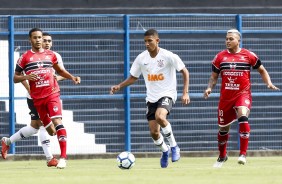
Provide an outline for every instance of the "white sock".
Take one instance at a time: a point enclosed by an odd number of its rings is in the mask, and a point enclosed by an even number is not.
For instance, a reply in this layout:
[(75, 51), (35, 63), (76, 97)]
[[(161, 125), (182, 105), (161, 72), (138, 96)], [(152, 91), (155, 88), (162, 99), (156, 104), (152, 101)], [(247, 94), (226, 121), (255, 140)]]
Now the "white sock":
[(49, 161), (50, 160), (53, 158), (53, 155), (51, 151), (50, 144), (50, 137), (48, 133), (45, 128), (46, 127), (41, 126), (40, 128), (39, 135), (39, 139), (41, 143), (43, 150), (47, 160)]
[(175, 147), (177, 144), (174, 137), (171, 126), (170, 122), (166, 127), (162, 128), (163, 134), (164, 132), (164, 137), (168, 140), (171, 147)]
[(30, 126), (26, 126), (22, 128), (10, 137), (10, 140), (11, 144), (19, 140), (27, 138), (37, 133), (38, 131), (38, 129), (36, 129)]
[(155, 140), (153, 139), (154, 144), (159, 147), (161, 147), (159, 148), (163, 151), (161, 152), (164, 152), (168, 151), (168, 146), (165, 144), (162, 134), (160, 134), (160, 138), (157, 140)]

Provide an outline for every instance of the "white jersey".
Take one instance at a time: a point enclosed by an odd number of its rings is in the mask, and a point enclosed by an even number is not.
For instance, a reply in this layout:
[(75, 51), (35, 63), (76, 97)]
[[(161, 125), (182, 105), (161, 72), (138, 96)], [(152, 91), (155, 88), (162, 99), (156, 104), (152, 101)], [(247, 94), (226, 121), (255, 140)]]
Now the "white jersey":
[(131, 75), (137, 78), (142, 74), (146, 84), (147, 94), (146, 101), (153, 103), (157, 102), (161, 98), (166, 96), (172, 98), (173, 102), (175, 102), (177, 98), (177, 89), (176, 70), (180, 71), (186, 67), (182, 61), (179, 56), (165, 49), (160, 48), (159, 52), (155, 58), (152, 58), (147, 50), (146, 50), (137, 56), (131, 67), (130, 72)]
[[(65, 69), (62, 58), (60, 54), (54, 51), (53, 51), (57, 58), (58, 64), (59, 64), (61, 68)], [(30, 99), (32, 99), (29, 93), (27, 91), (26, 97)], [(53, 70), (55, 74), (55, 70), (53, 68)]]

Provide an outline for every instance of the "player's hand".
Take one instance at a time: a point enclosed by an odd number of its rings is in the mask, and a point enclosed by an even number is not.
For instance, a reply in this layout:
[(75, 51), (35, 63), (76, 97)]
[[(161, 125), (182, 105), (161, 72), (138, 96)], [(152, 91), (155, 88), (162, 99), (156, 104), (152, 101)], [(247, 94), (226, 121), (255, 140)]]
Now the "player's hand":
[(281, 90), (279, 88), (272, 84), (271, 84), (266, 87), (273, 90)]
[(32, 73), (28, 75), (26, 75), (25, 74), (26, 80), (37, 81), (40, 77), (36, 74)]
[(186, 105), (190, 103), (190, 98), (188, 93), (184, 93), (186, 94), (183, 94), (182, 98), (182, 102), (185, 106)]
[(114, 85), (116, 86), (112, 86), (110, 90), (110, 94), (114, 94), (115, 92), (120, 90), (120, 85)]
[(81, 82), (81, 81), (80, 77), (74, 77), (74, 79), (73, 80), (75, 84), (80, 84)]
[(211, 93), (211, 88), (207, 88), (204, 92), (204, 98), (207, 99)]

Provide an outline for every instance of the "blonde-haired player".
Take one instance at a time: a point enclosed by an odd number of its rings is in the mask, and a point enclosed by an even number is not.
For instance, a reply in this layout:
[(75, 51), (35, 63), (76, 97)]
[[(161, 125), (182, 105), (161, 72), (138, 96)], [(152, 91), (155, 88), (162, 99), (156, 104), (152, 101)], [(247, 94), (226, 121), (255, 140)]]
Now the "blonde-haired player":
[(238, 161), (239, 164), (245, 164), (249, 138), (250, 133), (250, 129), (248, 117), (250, 112), (252, 102), (251, 89), (250, 74), (251, 68), (256, 69), (260, 74), (264, 82), (270, 90), (280, 90), (275, 86), (273, 85), (266, 69), (265, 69), (257, 55), (246, 49), (240, 47), (241, 33), (236, 29), (231, 29), (227, 31), (225, 41), (227, 49), (222, 51), (217, 54), (212, 62), (212, 73), (209, 80), (207, 89), (204, 92), (204, 98), (208, 98), (216, 84), (219, 76), (220, 75), (222, 79), (220, 95), (220, 99), (218, 107), (218, 123), (219, 127), (218, 136), (218, 142), (219, 156), (216, 162), (213, 166), (216, 167), (221, 167), (228, 158), (227, 155), (227, 142), (228, 142), (230, 126), (234, 121), (238, 120), (239, 125), (240, 145), (240, 151)]

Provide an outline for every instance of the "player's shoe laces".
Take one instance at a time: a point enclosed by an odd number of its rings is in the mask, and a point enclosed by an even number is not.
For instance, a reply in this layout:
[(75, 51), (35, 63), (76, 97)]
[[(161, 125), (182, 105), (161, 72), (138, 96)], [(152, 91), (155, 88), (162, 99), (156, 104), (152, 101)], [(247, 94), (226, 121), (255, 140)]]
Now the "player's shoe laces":
[(180, 158), (180, 149), (178, 145), (174, 146), (176, 147), (171, 147), (171, 153), (172, 159), (171, 157), (173, 163), (174, 162), (175, 162), (179, 160)]
[(246, 164), (247, 160), (246, 162), (246, 156), (242, 154), (240, 156), (239, 154), (238, 163), (239, 164), (243, 165)]
[(8, 143), (9, 141), (10, 140), (6, 137), (3, 137), (1, 141), (2, 146), (1, 153), (3, 159), (6, 159), (7, 158), (8, 150), (9, 152), (9, 147), (10, 147)]
[(162, 155), (160, 160), (160, 164), (162, 168), (166, 168), (168, 165), (169, 159), (169, 155), (170, 149), (169, 147), (168, 151), (164, 152), (162, 152)]
[(215, 168), (221, 168), (224, 162), (226, 162), (228, 160), (228, 156), (227, 155), (223, 158), (218, 157), (217, 162), (216, 160), (216, 164), (215, 162), (213, 166)]
[(50, 167), (56, 167), (58, 165), (58, 161), (54, 156), (51, 160), (47, 161), (47, 166)]

